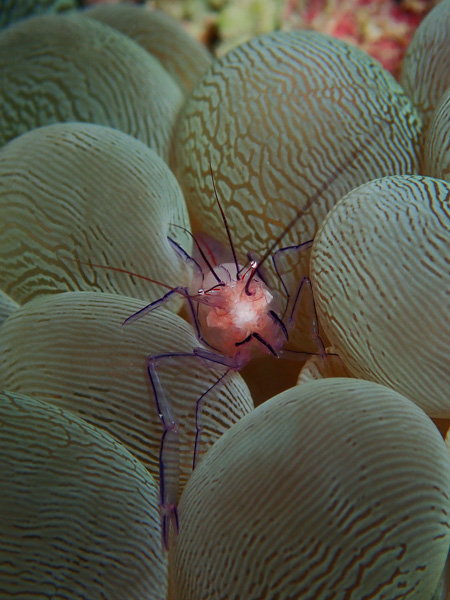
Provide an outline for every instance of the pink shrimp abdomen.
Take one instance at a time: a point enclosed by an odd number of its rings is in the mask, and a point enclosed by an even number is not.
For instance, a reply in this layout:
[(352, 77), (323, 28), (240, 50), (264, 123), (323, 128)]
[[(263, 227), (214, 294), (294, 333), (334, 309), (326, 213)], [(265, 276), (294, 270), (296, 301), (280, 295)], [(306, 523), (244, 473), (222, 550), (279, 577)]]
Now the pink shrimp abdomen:
[[(276, 353), (280, 350), (286, 340), (282, 329), (271, 314), (271, 310), (278, 314), (278, 308), (276, 300), (267, 287), (259, 278), (253, 277), (247, 289), (247, 283), (253, 267), (245, 268), (239, 266), (239, 280), (234, 263), (225, 263), (214, 269), (222, 283), (218, 285), (216, 279), (209, 272), (203, 283), (205, 291), (200, 304), (198, 316), (200, 325), (205, 338), (215, 349), (229, 357), (239, 354), (241, 366), (245, 365), (257, 352), (271, 354), (269, 347)], [(260, 341), (252, 335), (257, 334), (264, 342)]]

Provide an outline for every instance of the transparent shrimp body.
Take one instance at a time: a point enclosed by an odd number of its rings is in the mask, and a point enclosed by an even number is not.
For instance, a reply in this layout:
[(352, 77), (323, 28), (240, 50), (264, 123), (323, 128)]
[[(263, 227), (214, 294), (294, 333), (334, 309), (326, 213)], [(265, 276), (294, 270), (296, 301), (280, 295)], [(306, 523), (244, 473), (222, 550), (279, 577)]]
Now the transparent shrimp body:
[[(242, 267), (233, 263), (225, 263), (214, 269), (215, 275), (210, 272), (206, 274), (203, 284), (204, 288), (199, 290), (197, 318), (204, 338), (209, 345), (226, 357), (236, 357), (235, 369), (244, 366), (258, 352), (277, 356), (287, 338), (286, 331), (278, 317), (279, 309), (278, 302), (263, 281), (254, 276), (249, 284), (250, 277), (257, 267), (256, 262), (252, 262), (249, 267)], [(220, 283), (216, 281), (216, 276), (220, 279)]]
[[(319, 335), (310, 280), (307, 274), (294, 283), (294, 290), (289, 291), (283, 280), (283, 263), (285, 258), (294, 255), (308, 254), (313, 241), (306, 242), (294, 247), (282, 248), (273, 253), (283, 236), (274, 241), (263, 258), (244, 267), (238, 261), (226, 218), (216, 193), (217, 206), (221, 213), (230, 244), (229, 250), (205, 234), (197, 234), (193, 237), (196, 247), (195, 256), (189, 256), (174, 240), (168, 239), (178, 256), (192, 273), (191, 284), (187, 287), (172, 288), (163, 284), (169, 291), (163, 296), (126, 319), (125, 324), (130, 324), (169, 301), (176, 294), (182, 295), (186, 300), (199, 345), (190, 352), (172, 352), (147, 356), (147, 369), (151, 384), (158, 414), (162, 424), (162, 434), (159, 460), (160, 466), (160, 503), (163, 544), (168, 549), (171, 530), (178, 532), (179, 462), (180, 458), (178, 418), (165, 391), (162, 365), (164, 361), (200, 360), (223, 367), (223, 375), (199, 398), (194, 399), (196, 420), (196, 430), (193, 461), (194, 468), (198, 458), (202, 431), (202, 412), (206, 394), (224, 379), (230, 370), (238, 370), (245, 366), (255, 355), (268, 354), (279, 357), (287, 351), (284, 346), (288, 339), (288, 330), (294, 325), (296, 310), (302, 297), (308, 296), (311, 315), (311, 334), (317, 346), (318, 354), (324, 356), (325, 350)], [(271, 254), (275, 270), (285, 292), (283, 311), (278, 297), (264, 281), (260, 271), (261, 266)]]
[[(224, 379), (230, 370), (238, 370), (245, 366), (255, 355), (268, 354), (278, 357), (289, 351), (283, 348), (288, 339), (288, 331), (295, 322), (295, 314), (300, 298), (306, 294), (310, 298), (311, 322), (311, 334), (317, 345), (318, 353), (323, 357), (325, 350), (318, 331), (310, 279), (306, 276), (302, 277), (293, 293), (289, 293), (282, 276), (284, 258), (294, 253), (299, 255), (310, 250), (312, 242), (307, 242), (295, 247), (281, 248), (272, 257), (275, 269), (285, 291), (284, 306), (281, 312), (279, 298), (261, 277), (259, 269), (264, 259), (258, 262), (252, 261), (245, 267), (239, 264), (230, 238), (230, 244), (233, 261), (229, 261), (229, 251), (203, 233), (193, 237), (199, 253), (191, 257), (173, 241), (169, 240), (178, 256), (192, 273), (191, 284), (187, 287), (170, 288), (166, 294), (126, 319), (125, 325), (132, 323), (168, 302), (176, 294), (182, 295), (187, 301), (191, 318), (199, 343), (191, 352), (172, 352), (147, 356), (147, 369), (153, 391), (157, 412), (163, 427), (159, 459), (160, 467), (160, 502), (163, 545), (168, 548), (171, 529), (177, 533), (179, 528), (178, 514), (180, 442), (178, 418), (166, 393), (162, 378), (164, 361), (200, 360), (223, 367), (223, 375), (199, 398), (194, 399), (196, 420), (196, 430), (193, 461), (194, 468), (199, 455), (202, 430), (202, 412), (206, 394)], [(225, 216), (223, 221), (228, 229)]]
[[(213, 387), (224, 379), (229, 370), (240, 370), (256, 355), (270, 354), (279, 357), (288, 338), (288, 328), (282, 320), (278, 298), (258, 275), (258, 263), (251, 261), (245, 268), (236, 261), (218, 264), (217, 257), (225, 258), (227, 252), (219, 251), (218, 256), (202, 235), (194, 237), (203, 258), (189, 256), (174, 243), (174, 248), (192, 273), (192, 282), (188, 288), (174, 288), (161, 298), (128, 318), (126, 323), (132, 322), (165, 303), (176, 293), (185, 297), (189, 307), (192, 321), (199, 343), (190, 353), (166, 353), (147, 357), (147, 368), (163, 430), (160, 452), (160, 500), (162, 527), (164, 545), (168, 548), (171, 528), (177, 533), (179, 526), (177, 508), (179, 492), (179, 429), (177, 416), (174, 412), (162, 379), (164, 361), (203, 360), (223, 367), (223, 374)], [(194, 399), (196, 415), (196, 432), (193, 461), (194, 468), (198, 458), (203, 427), (202, 412), (206, 394), (211, 390), (206, 390), (200, 398)], [(210, 256), (211, 263), (205, 257)]]

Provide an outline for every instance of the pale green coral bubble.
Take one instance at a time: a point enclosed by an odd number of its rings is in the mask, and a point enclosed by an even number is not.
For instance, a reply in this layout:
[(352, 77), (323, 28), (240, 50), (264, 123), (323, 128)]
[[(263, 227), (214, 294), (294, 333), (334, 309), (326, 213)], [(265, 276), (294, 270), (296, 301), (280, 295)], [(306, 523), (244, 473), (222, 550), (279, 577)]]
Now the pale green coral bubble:
[(449, 267), (450, 245), (450, 185), (443, 181), (421, 176), (398, 176), (378, 179), (358, 187), (340, 200), (326, 218), (315, 239), (311, 256), (311, 274), (315, 290), (316, 306), (326, 333), (352, 375), (380, 383), (396, 390), (416, 403), (431, 416), (450, 418), (449, 392), (450, 386), (450, 288)]
[(0, 70), (2, 74), (2, 85), (0, 89), (0, 145), (33, 128), (57, 122), (79, 121), (96, 123), (116, 128), (134, 136), (150, 146), (162, 157), (166, 158), (172, 129), (183, 100), (183, 93), (158, 61), (135, 42), (104, 24), (76, 15), (63, 16), (47, 15), (24, 20), (0, 32)]
[(151, 475), (123, 446), (109, 435), (90, 425), (72, 413), (53, 406), (39, 399), (5, 391), (0, 393), (0, 423), (2, 442), (0, 449), (0, 479), (2, 483), (2, 501), (0, 507), (0, 575), (2, 596), (26, 598), (56, 597), (68, 599), (113, 597), (134, 600), (160, 600), (165, 597), (167, 586), (167, 557), (161, 546), (157, 487)]
[[(39, 128), (14, 139), (0, 150), (0, 206), (2, 217), (0, 224), (0, 250), (3, 259), (0, 274), (0, 287), (17, 302), (22, 303), (40, 294), (71, 290), (90, 290), (115, 292), (150, 300), (158, 299), (166, 289), (160, 285), (119, 272), (92, 268), (88, 263), (121, 268), (152, 278), (166, 285), (188, 285), (191, 276), (169, 241), (168, 236), (175, 239), (189, 252), (192, 245), (190, 235), (175, 225), (189, 230), (189, 220), (185, 203), (180, 187), (166, 164), (156, 153), (141, 142), (116, 129), (85, 123), (63, 123)], [(181, 297), (174, 300), (173, 307), (180, 306)]]

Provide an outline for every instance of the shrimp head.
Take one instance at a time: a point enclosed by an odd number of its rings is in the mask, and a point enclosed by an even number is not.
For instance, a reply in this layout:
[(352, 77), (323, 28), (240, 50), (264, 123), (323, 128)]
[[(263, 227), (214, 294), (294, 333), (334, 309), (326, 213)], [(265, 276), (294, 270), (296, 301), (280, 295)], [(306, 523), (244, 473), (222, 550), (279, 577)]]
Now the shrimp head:
[(198, 291), (199, 305), (198, 316), (203, 334), (208, 343), (225, 356), (232, 357), (239, 355), (241, 366), (245, 365), (258, 352), (277, 355), (286, 340), (286, 331), (278, 317), (278, 308), (276, 300), (263, 281), (253, 276), (248, 286), (248, 280), (257, 266), (253, 261), (249, 267), (244, 268), (239, 265), (237, 270), (235, 263), (225, 263), (214, 269), (220, 280), (218, 284), (211, 274), (206, 275), (203, 289)]

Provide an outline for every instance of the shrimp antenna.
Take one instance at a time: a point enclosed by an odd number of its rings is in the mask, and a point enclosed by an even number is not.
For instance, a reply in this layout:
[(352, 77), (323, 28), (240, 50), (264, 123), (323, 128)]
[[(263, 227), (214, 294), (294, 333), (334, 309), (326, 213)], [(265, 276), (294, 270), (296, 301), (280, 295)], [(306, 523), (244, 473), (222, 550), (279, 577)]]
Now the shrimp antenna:
[[(305, 207), (299, 210), (283, 230), (281, 233), (269, 247), (258, 263), (258, 268), (266, 261), (288, 232), (293, 228), (299, 217), (305, 213), (311, 206), (326, 190), (329, 187), (336, 177), (336, 173), (333, 173), (310, 198)], [(250, 295), (249, 286), (257, 270), (251, 272), (245, 287), (245, 291), (247, 295)]]
[(236, 267), (236, 279), (238, 280), (240, 279), (239, 274), (240, 271), (235, 250), (231, 235), (231, 234), (226, 216), (219, 200), (216, 188), (213, 171), (212, 169), (211, 162), (209, 162), (210, 170), (211, 177), (215, 196), (216, 201), (221, 213), (222, 219), (225, 226), (233, 257), (234, 262)]
[(79, 259), (66, 257), (65, 260), (69, 260), (75, 262), (79, 264), (88, 266), (92, 268), (96, 268), (124, 273), (159, 285), (173, 291), (177, 291), (176, 289), (166, 284), (143, 275), (121, 268), (109, 266), (107, 265), (95, 264), (91, 262), (83, 261)]
[[(337, 169), (333, 171), (324, 183), (316, 191), (310, 198), (305, 207), (299, 210), (268, 249), (257, 264), (258, 268), (265, 262), (287, 234), (294, 226), (299, 218), (306, 213), (319, 197), (321, 197), (324, 193), (331, 185), (335, 179), (345, 171), (347, 167), (354, 163), (360, 151), (360, 147), (357, 147), (351, 154), (348, 160)], [(245, 291), (247, 295), (251, 295), (249, 290), (249, 286), (257, 270), (256, 269), (251, 272), (245, 287)]]
[(172, 224), (172, 226), (179, 228), (191, 236), (196, 246), (199, 251), (202, 258), (205, 262), (210, 271), (218, 283), (222, 283), (222, 282), (209, 261), (204, 251), (192, 232), (180, 225)]

